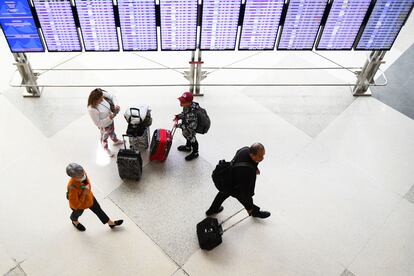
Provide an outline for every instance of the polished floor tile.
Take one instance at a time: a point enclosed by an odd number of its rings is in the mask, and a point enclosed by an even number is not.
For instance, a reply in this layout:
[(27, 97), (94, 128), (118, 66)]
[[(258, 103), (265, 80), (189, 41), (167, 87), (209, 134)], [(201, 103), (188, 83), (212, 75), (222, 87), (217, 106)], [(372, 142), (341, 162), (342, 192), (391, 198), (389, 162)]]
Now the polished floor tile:
[(375, 275), (382, 276), (391, 275), (408, 276), (414, 274), (414, 269), (412, 259), (414, 252), (414, 246), (412, 242), (414, 235), (412, 230), (414, 226), (414, 205), (406, 201), (402, 201), (387, 219), (384, 226), (370, 239), (367, 245), (350, 266), (350, 268), (356, 275), (361, 276)]

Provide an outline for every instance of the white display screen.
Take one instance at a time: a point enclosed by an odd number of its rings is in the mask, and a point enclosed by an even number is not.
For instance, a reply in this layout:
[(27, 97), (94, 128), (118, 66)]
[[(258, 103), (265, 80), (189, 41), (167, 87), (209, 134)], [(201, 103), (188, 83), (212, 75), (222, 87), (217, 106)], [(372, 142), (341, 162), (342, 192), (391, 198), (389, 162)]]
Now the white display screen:
[(121, 36), (123, 50), (128, 51), (140, 51), (157, 50), (157, 32), (156, 25), (155, 2), (154, 0), (118, 0), (118, 6), (120, 22)]
[(286, 17), (282, 30), (280, 39), (278, 45), (278, 49), (287, 50), (312, 50), (320, 25), (327, 4), (327, 0), (290, 0)]
[(274, 49), (279, 26), (284, 4), (284, 0), (247, 0), (246, 5), (239, 46), (239, 50), (270, 50)]
[(43, 35), (45, 39), (46, 45), (49, 51), (56, 51), (60, 52), (69, 51), (80, 51), (82, 50), (79, 37), (73, 15), (70, 0), (34, 0), (34, 6), (39, 19)]
[(119, 51), (118, 39), (114, 15), (113, 4), (112, 0), (75, 0), (80, 23), (81, 30), (83, 38), (85, 50), (88, 51)]
[(377, 0), (369, 19), (357, 44), (356, 50), (389, 50), (392, 46), (397, 36), (413, 7), (414, 0)]
[(161, 32), (161, 50), (195, 50), (196, 48), (197, 26), (198, 0), (160, 0)]
[(362, 23), (372, 0), (334, 0), (325, 25), (323, 29), (322, 34), (317, 46), (317, 49), (330, 50), (351, 50)]
[(234, 50), (236, 46), (236, 41), (238, 28), (238, 24), (241, 4), (241, 0), (203, 0), (202, 24), (201, 31), (200, 50)]

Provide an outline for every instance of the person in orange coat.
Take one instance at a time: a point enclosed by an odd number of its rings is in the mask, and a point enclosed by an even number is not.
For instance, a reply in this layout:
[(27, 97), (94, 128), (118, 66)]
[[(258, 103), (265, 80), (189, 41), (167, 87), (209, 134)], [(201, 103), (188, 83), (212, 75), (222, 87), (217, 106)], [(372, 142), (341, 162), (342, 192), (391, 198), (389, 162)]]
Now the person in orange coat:
[(99, 204), (93, 194), (91, 190), (91, 185), (89, 179), (86, 174), (82, 166), (75, 163), (71, 163), (66, 167), (66, 171), (67, 175), (72, 178), (68, 181), (67, 190), (67, 198), (69, 201), (69, 205), (72, 210), (70, 218), (74, 227), (80, 231), (84, 231), (87, 229), (77, 220), (83, 213), (85, 209), (89, 209), (96, 214), (103, 224), (108, 224), (111, 229), (122, 224), (124, 220), (119, 220), (113, 221), (109, 218), (101, 208)]

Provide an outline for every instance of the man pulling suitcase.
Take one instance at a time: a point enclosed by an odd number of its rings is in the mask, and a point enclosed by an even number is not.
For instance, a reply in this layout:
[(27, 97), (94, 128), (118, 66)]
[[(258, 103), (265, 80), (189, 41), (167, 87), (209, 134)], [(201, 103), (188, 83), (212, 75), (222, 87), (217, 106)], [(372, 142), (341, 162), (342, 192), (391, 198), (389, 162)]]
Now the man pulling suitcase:
[[(255, 187), (256, 177), (260, 172), (257, 165), (264, 159), (265, 149), (261, 143), (255, 143), (249, 147), (244, 147), (238, 150), (235, 156), (219, 177), (215, 176), (222, 163), (229, 163), (222, 160), (220, 161), (212, 175), (214, 181), (219, 190), (210, 208), (206, 211), (206, 215), (209, 216), (219, 213), (223, 210), (222, 203), (230, 196), (235, 197), (245, 208), (249, 215), (263, 219), (271, 216), (270, 212), (260, 210), (260, 208), (253, 203), (253, 199)], [(215, 182), (220, 181), (224, 182), (220, 185)], [(223, 177), (225, 179), (215, 179)]]

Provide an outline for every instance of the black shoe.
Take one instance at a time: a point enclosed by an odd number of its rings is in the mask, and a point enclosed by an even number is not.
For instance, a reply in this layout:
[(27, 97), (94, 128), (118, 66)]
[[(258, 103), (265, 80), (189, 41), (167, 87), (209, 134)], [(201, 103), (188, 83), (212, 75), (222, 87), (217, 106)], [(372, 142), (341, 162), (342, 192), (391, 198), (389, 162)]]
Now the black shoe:
[(252, 216), (255, 217), (259, 218), (264, 219), (270, 216), (271, 214), (270, 212), (264, 211), (260, 211), (253, 213)]
[(199, 157), (199, 153), (197, 152), (192, 152), (192, 153), (185, 157), (186, 162), (187, 161), (190, 161)]
[(191, 146), (183, 145), (181, 145), (176, 148), (180, 151), (189, 152), (192, 150)]
[(222, 206), (220, 206), (218, 210), (213, 210), (209, 209), (205, 212), (206, 216), (212, 216), (212, 215), (220, 213), (222, 210), (223, 212), (224, 207)]
[(117, 220), (113, 222), (116, 224), (112, 225), (109, 225), (109, 226), (111, 229), (115, 227), (116, 226), (120, 226), (123, 222), (123, 220)]
[(82, 231), (82, 232), (86, 230), (86, 228), (80, 223), (77, 224), (77, 225), (72, 221), (73, 226), (80, 231)]

